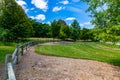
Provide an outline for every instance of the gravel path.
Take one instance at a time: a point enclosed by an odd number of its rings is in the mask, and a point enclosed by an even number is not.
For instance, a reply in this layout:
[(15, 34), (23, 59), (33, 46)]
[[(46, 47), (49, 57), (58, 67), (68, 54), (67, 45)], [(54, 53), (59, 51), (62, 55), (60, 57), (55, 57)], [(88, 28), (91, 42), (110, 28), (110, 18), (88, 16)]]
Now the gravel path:
[[(15, 71), (17, 79), (18, 80), (120, 80), (120, 67), (114, 66), (111, 65), (106, 63), (95, 61), (89, 60), (77, 59), (73, 59), (60, 57), (56, 57), (40, 55), (34, 53), (34, 49), (35, 47), (36, 46), (32, 47), (28, 51), (22, 58), (20, 62), (16, 67)], [(47, 45), (49, 44), (48, 42)]]

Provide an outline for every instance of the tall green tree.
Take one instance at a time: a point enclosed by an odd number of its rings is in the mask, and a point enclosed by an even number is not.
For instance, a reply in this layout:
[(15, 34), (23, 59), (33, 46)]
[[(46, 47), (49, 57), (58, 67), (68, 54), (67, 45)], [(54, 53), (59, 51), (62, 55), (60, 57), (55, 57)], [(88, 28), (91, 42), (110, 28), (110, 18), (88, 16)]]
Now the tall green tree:
[(78, 22), (76, 21), (78, 20), (74, 20), (71, 24), (70, 31), (70, 38), (74, 40), (75, 41), (79, 39), (80, 37), (80, 26)]
[(1, 5), (0, 6), (1, 8), (2, 6), (1, 12), (2, 10), (2, 15), (0, 17), (0, 27), (1, 27), (6, 30), (7, 30), (8, 33), (6, 33), (7, 38), (4, 40), (9, 41), (14, 41), (21, 38), (25, 38), (31, 36), (31, 35), (33, 31), (32, 32), (32, 27), (28, 19), (28, 18), (25, 13), (21, 6), (18, 5), (15, 0), (0, 0), (4, 3)]
[(60, 31), (59, 38), (63, 40), (65, 40), (69, 37), (70, 31), (69, 32), (69, 27), (66, 23), (65, 21), (60, 19), (59, 21), (58, 19), (58, 24), (60, 24)]
[[(113, 27), (115, 26), (118, 26), (120, 22), (120, 14), (119, 16), (120, 12), (120, 7), (119, 3), (120, 5), (120, 0), (83, 0), (81, 1), (85, 1), (89, 6), (87, 11), (90, 12), (91, 12), (92, 21), (91, 20), (92, 24), (94, 24), (96, 28), (97, 26), (98, 33), (97, 37), (102, 40), (106, 41), (110, 40), (110, 35), (108, 32), (112, 29), (117, 27)], [(117, 41), (115, 37), (114, 36), (116, 35), (111, 35), (113, 38), (111, 38), (115, 41)], [(118, 33), (115, 34), (118, 35)]]
[(94, 40), (94, 38), (93, 34), (92, 29), (83, 28), (81, 31), (81, 33), (80, 38), (85, 41), (88, 40)]
[(59, 38), (60, 30), (60, 26), (61, 28), (60, 23), (57, 23), (59, 22), (55, 20), (51, 23), (52, 31), (52, 37), (55, 38)]
[(51, 37), (51, 26), (50, 26), (47, 24), (45, 24), (38, 22), (35, 20), (30, 19), (30, 21), (33, 27), (34, 33), (33, 37), (41, 37), (45, 38), (48, 37), (46, 38)]

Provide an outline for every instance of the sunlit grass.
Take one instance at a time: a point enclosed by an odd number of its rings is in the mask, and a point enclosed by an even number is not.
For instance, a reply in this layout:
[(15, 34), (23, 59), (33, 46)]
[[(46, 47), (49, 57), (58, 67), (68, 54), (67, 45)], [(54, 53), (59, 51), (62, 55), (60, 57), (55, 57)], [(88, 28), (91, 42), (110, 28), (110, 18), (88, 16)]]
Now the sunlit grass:
[[(53, 39), (53, 38), (27, 38), (28, 40), (37, 41), (53, 41)], [(61, 40), (59, 39), (54, 39), (55, 40)]]
[(116, 46), (108, 45), (102, 43), (90, 42), (77, 42), (72, 44), (56, 45), (50, 45), (42, 46), (38, 46), (35, 51), (40, 54), (48, 55), (57, 56), (72, 58), (77, 58), (88, 59), (100, 61), (109, 63), (115, 65), (120, 66), (120, 48)]
[(0, 42), (0, 63), (3, 63), (5, 60), (6, 54), (12, 54), (15, 48), (16, 44), (17, 43), (5, 42)]

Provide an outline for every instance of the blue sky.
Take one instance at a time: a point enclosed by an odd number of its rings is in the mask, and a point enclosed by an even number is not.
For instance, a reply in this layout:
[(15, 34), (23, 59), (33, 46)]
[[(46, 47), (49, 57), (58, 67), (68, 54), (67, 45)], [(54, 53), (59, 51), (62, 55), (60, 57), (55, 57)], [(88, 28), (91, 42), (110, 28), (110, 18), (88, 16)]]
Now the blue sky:
[(54, 20), (56, 20), (61, 19), (66, 21), (68, 25), (70, 25), (72, 21), (76, 19), (79, 23), (82, 28), (84, 27), (88, 28), (92, 28), (93, 27), (90, 23), (91, 19), (88, 15), (90, 14), (85, 12), (88, 7), (88, 5), (86, 3), (82, 2), (79, 0), (16, 0), (16, 1), (25, 11), (27, 15), (27, 16), (40, 22), (47, 23), (51, 24), (49, 23), (52, 22)]

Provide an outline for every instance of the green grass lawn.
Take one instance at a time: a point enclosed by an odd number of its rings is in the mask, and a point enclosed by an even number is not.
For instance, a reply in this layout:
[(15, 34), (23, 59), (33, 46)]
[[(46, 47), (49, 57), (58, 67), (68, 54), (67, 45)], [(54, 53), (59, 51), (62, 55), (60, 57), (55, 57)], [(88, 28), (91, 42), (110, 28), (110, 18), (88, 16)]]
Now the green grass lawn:
[(68, 44), (54, 45), (38, 46), (35, 51), (40, 54), (47, 55), (58, 56), (63, 57), (74, 58), (78, 58), (87, 59), (100, 61), (109, 63), (115, 65), (120, 66), (120, 48), (118, 46), (114, 46), (101, 43), (93, 42), (74, 42), (76, 43)]
[(4, 42), (0, 42), (0, 63), (4, 63), (6, 54), (12, 54), (15, 48), (16, 44), (17, 43)]

